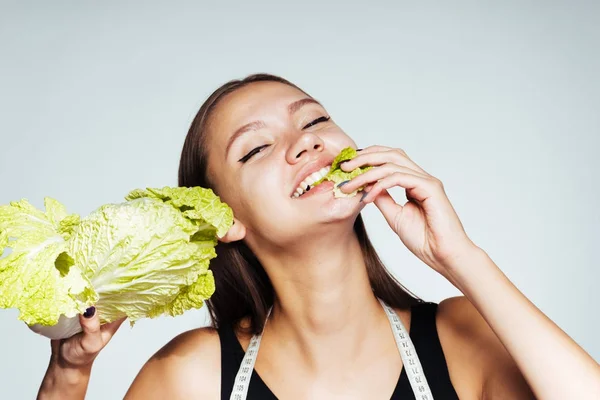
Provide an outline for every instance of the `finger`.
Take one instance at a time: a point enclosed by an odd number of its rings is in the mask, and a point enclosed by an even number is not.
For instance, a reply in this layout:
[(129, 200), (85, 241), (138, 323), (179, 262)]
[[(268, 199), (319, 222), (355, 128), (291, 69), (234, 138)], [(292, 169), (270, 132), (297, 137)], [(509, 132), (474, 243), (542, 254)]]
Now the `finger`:
[(405, 188), (407, 192), (410, 191), (410, 197), (420, 202), (424, 201), (430, 197), (431, 197), (434, 191), (433, 182), (430, 178), (425, 178), (412, 174), (401, 172), (396, 172), (378, 181), (362, 200), (364, 203), (368, 203), (374, 200), (383, 190), (398, 186)]
[(386, 164), (373, 168), (366, 172), (356, 177), (339, 187), (342, 192), (350, 193), (370, 183), (375, 183), (379, 180), (396, 172), (402, 172), (425, 177), (426, 176), (409, 168), (396, 165), (392, 163), (386, 163)]
[(101, 326), (101, 334), (103, 343), (106, 344), (111, 339), (122, 324), (127, 318), (126, 316), (115, 321), (108, 323), (105, 324)]
[(100, 321), (98, 314), (96, 311), (95, 307), (89, 307), (83, 315), (80, 315), (80, 323), (82, 327), (82, 334), (80, 337), (79, 344), (81, 348), (85, 353), (92, 354), (101, 350), (104, 344), (103, 343), (101, 334)]
[(348, 172), (354, 170), (355, 168), (367, 166), (379, 166), (388, 163), (392, 163), (409, 168), (417, 172), (430, 175), (410, 159), (402, 149), (386, 149), (381, 147), (377, 147), (377, 151), (369, 147), (369, 153), (365, 150), (361, 151), (358, 156), (349, 161), (343, 162), (340, 166), (341, 169)]
[(388, 223), (395, 231), (396, 229), (397, 222), (393, 217), (399, 215), (398, 212), (402, 210), (403, 206), (396, 203), (387, 190), (383, 190), (375, 199), (373, 202), (381, 212)]
[(384, 149), (380, 146), (373, 146), (368, 148), (364, 149), (357, 153), (358, 155), (351, 160), (343, 161), (340, 165), (341, 169), (348, 172), (353, 170), (356, 168), (364, 166), (371, 166), (380, 165), (388, 161), (386, 161), (381, 159), (381, 154), (390, 150)]
[(378, 145), (372, 145), (365, 148), (358, 150), (357, 148), (357, 153), (360, 154), (365, 154), (373, 152), (384, 151), (391, 150), (392, 148), (390, 147)]

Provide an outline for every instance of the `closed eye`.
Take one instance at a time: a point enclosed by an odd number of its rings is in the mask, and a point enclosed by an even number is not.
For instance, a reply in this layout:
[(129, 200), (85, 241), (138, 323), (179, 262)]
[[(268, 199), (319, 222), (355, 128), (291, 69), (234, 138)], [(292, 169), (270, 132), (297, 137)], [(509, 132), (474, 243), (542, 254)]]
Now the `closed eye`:
[(325, 122), (330, 120), (330, 117), (322, 116), (309, 123), (301, 129), (306, 129), (315, 125), (322, 122)]
[[(239, 162), (244, 163), (245, 163), (250, 159), (256, 154), (263, 150), (265, 148), (269, 146), (270, 145), (265, 144), (257, 147), (253, 149), (243, 157), (238, 160)], [(312, 121), (303, 127), (302, 129), (306, 129), (320, 123), (329, 121), (331, 117), (327, 116), (322, 116)]]
[(251, 157), (258, 153), (263, 149), (269, 146), (270, 145), (266, 144), (257, 147), (253, 149), (243, 157), (241, 159), (237, 160), (242, 163), (246, 163)]

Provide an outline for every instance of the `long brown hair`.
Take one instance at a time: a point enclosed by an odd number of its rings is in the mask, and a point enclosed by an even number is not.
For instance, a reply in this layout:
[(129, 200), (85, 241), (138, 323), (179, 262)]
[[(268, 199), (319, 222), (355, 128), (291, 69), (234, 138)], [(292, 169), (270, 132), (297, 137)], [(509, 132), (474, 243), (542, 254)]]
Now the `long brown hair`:
[[(212, 297), (206, 301), (214, 328), (231, 325), (239, 329), (241, 320), (249, 316), (250, 324), (245, 332), (255, 334), (261, 332), (269, 309), (274, 302), (274, 291), (271, 281), (258, 259), (243, 241), (230, 243), (219, 242), (216, 248), (217, 257), (210, 262), (215, 280), (216, 290)], [(226, 83), (213, 92), (200, 108), (189, 129), (181, 154), (178, 179), (180, 186), (192, 187), (194, 186), (213, 187), (207, 168), (207, 149), (206, 142), (209, 120), (219, 102), (230, 93), (255, 82), (276, 82), (288, 85), (306, 93), (294, 84), (280, 77), (268, 74), (254, 74), (240, 80), (233, 80)], [(366, 266), (370, 283), (374, 294), (392, 307), (407, 309), (412, 305), (422, 301), (402, 286), (387, 270), (377, 254), (368, 236), (360, 213), (353, 226), (359, 241)]]

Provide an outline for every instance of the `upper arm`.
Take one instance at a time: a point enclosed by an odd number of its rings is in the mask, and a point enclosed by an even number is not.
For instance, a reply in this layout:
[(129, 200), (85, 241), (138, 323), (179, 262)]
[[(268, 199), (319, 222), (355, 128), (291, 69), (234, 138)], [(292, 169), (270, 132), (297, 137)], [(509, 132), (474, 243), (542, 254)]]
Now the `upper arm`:
[(125, 396), (127, 400), (142, 399), (146, 400), (157, 399), (188, 399), (192, 398), (219, 399), (220, 395), (220, 344), (218, 335), (213, 328), (200, 328), (180, 334), (172, 340), (149, 359), (140, 371)]
[(449, 354), (448, 359), (449, 368), (454, 369), (455, 375), (469, 377), (465, 381), (470, 382), (463, 388), (470, 393), (466, 397), (489, 399), (531, 399), (535, 398), (527, 383), (510, 355), (485, 320), (478, 311), (466, 297), (460, 296), (446, 299), (439, 304), (437, 323), (444, 352)]

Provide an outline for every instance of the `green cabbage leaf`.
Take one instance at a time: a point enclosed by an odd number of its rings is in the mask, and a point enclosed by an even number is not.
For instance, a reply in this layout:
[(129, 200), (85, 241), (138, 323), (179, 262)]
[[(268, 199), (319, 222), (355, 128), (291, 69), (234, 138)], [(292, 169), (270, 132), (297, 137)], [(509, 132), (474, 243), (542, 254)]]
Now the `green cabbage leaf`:
[(233, 224), (233, 211), (208, 188), (165, 187), (160, 189), (135, 190), (126, 195), (126, 202), (103, 205), (85, 218), (67, 215), (63, 205), (52, 199), (46, 197), (46, 213), (39, 211), (24, 200), (0, 207), (0, 252), (6, 247), (11, 249), (9, 254), (0, 258), (0, 307), (7, 308), (12, 307), (20, 309), (20, 318), (30, 325), (36, 324), (50, 326), (58, 322), (60, 316), (72, 317), (95, 304), (102, 323), (111, 322), (126, 315), (132, 324), (140, 318), (168, 315), (175, 316), (193, 308), (198, 308), (214, 293), (215, 285), (209, 263), (216, 255), (215, 248), (218, 238), (223, 236)]
[(74, 261), (69, 251), (69, 240), (79, 223), (79, 215), (68, 215), (63, 205), (48, 196), (45, 200), (45, 212), (37, 209), (25, 199), (0, 206), (0, 253), (4, 253), (6, 248), (10, 249), (7, 255), (0, 257), (0, 308), (16, 308), (20, 310), (19, 318), (28, 324), (40, 323), (46, 325), (54, 325), (61, 314), (71, 317), (85, 310), (87, 305), (97, 300), (96, 294), (91, 288), (91, 283), (79, 267), (74, 265)]
[(340, 164), (345, 161), (351, 160), (357, 156), (356, 150), (350, 147), (346, 147), (335, 158), (329, 171), (324, 177), (314, 183), (313, 187), (327, 180), (334, 182), (334, 195), (336, 198), (345, 197), (353, 197), (360, 191), (364, 189), (363, 187), (359, 188), (352, 192), (347, 194), (342, 191), (336, 186), (342, 182), (348, 181), (358, 176), (372, 168), (371, 166), (365, 167), (360, 167), (348, 172), (342, 170)]

